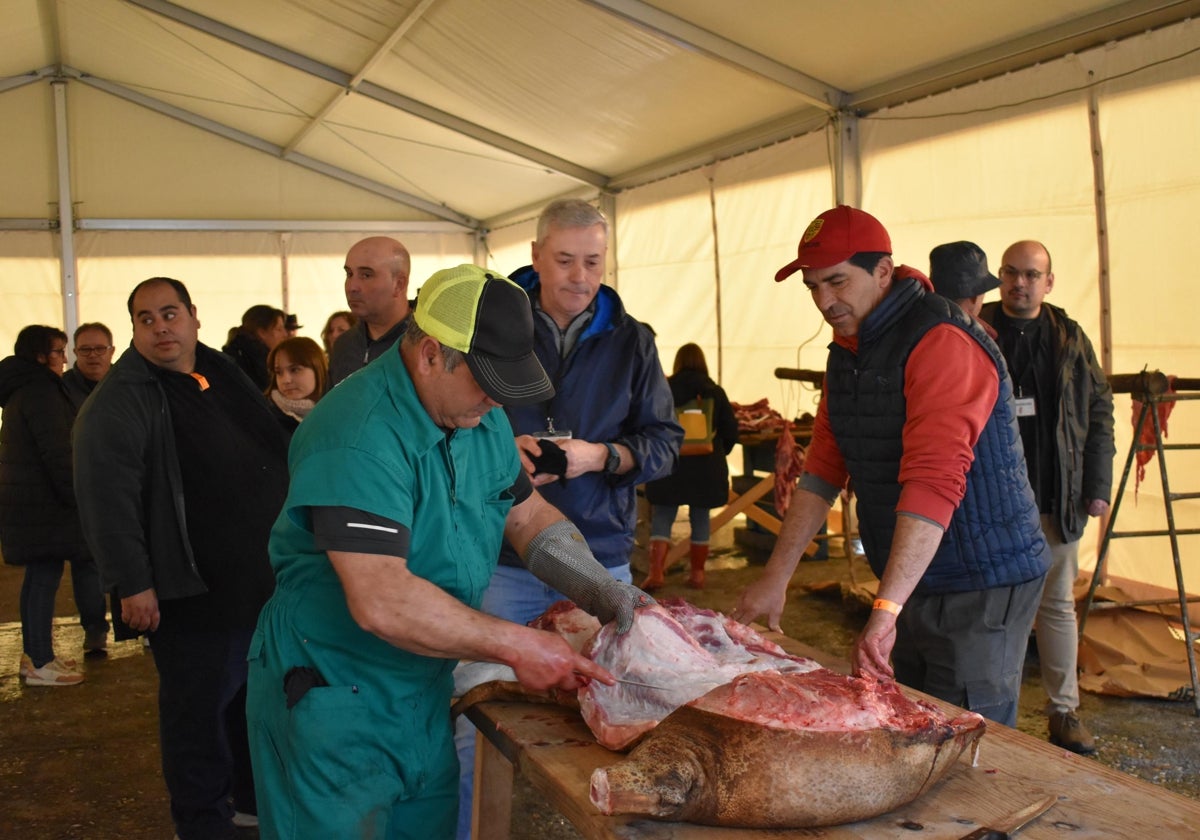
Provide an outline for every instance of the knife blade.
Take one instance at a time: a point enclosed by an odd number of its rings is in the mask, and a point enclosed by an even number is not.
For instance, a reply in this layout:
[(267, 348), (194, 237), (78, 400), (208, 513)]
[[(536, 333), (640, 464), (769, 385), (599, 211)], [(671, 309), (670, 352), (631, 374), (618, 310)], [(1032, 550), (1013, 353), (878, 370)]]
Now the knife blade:
[(666, 687), (622, 678), (614, 678), (617, 683), (627, 685), (638, 687), (647, 688), (663, 691), (670, 691), (671, 689)]
[(1027, 825), (1050, 809), (1057, 801), (1057, 797), (1053, 795), (1049, 795), (1015, 812), (1006, 819), (989, 826), (983, 826), (963, 836), (960, 840), (1009, 840)]
[[(646, 688), (663, 691), (670, 691), (670, 688), (622, 678), (614, 677), (616, 683), (638, 687)], [(588, 676), (576, 671), (577, 676)]]

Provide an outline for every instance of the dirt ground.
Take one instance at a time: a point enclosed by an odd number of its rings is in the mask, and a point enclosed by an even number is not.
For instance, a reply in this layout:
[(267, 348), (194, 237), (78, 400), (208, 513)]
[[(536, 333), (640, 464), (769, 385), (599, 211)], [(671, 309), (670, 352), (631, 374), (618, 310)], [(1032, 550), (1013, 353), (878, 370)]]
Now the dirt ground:
[[(135, 641), (111, 644), (108, 658), (84, 661), (87, 679), (81, 686), (65, 688), (24, 687), (16, 674), (21, 648), (17, 601), (23, 571), (0, 565), (0, 837), (46, 840), (62, 838), (167, 840), (173, 834), (159, 768), (157, 740), (156, 677), (150, 653)], [(1186, 796), (1200, 799), (1200, 724), (1191, 703), (1083, 695), (1081, 715), (1098, 739), (1097, 761)], [(850, 581), (851, 567), (836, 549), (829, 561), (802, 563), (795, 578), (782, 628), (789, 635), (837, 657), (845, 657), (866, 614), (863, 606), (842, 599), (842, 585)], [(701, 606), (728, 611), (742, 588), (759, 573), (765, 554), (735, 545), (729, 528), (715, 534), (707, 588), (700, 592), (683, 587), (684, 572), (675, 570), (662, 594), (682, 596)], [(518, 782), (511, 836), (525, 840), (569, 840), (580, 836), (528, 786)], [(1036, 737), (1046, 737), (1041, 688), (1035, 662), (1027, 666), (1018, 728)], [(56, 643), (59, 656), (80, 656), (82, 636), (66, 579), (59, 595)], [(246, 829), (244, 837), (253, 838), (258, 832)]]

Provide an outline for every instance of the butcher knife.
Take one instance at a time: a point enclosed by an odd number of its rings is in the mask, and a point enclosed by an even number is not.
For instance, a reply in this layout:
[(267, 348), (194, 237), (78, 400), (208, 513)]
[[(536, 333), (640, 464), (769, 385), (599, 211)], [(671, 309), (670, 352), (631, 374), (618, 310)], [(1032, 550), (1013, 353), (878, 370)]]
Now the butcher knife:
[[(615, 683), (664, 691), (669, 691), (672, 689), (665, 687), (627, 679), (614, 677)], [(588, 676), (577, 671), (575, 673), (579, 676)]]
[(1005, 820), (989, 826), (981, 827), (964, 836), (959, 840), (1009, 840), (1028, 824), (1050, 809), (1057, 801), (1057, 796), (1049, 795), (1014, 813)]

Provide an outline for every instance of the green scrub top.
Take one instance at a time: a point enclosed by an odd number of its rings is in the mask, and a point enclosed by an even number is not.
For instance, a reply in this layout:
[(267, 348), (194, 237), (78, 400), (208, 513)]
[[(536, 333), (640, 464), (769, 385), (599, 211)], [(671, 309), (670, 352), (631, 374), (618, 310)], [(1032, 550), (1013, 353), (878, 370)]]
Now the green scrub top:
[(504, 523), (513, 501), (509, 491), (521, 468), (510, 424), (502, 410), (488, 412), (477, 427), (447, 432), (434, 424), (421, 405), (400, 354), (394, 349), (342, 382), (316, 405), (294, 435), (289, 456), (291, 482), (288, 496), (271, 534), (270, 554), (277, 581), (275, 593), (263, 609), (251, 651), (252, 672), (267, 685), (251, 690), (254, 716), (283, 718), (282, 674), (294, 666), (314, 667), (330, 687), (313, 689), (291, 714), (290, 727), (300, 723), (296, 715), (310, 705), (323, 705), (315, 729), (337, 721), (336, 760), (344, 763), (346, 751), (366, 746), (387, 773), (399, 773), (409, 788), (457, 761), (450, 742), (448, 709), (454, 661), (408, 653), (361, 629), (350, 615), (341, 584), (325, 552), (316, 548), (307, 511), (314, 506), (342, 506), (363, 510), (401, 523), (411, 531), (408, 568), (473, 608), (478, 608), (499, 554)]

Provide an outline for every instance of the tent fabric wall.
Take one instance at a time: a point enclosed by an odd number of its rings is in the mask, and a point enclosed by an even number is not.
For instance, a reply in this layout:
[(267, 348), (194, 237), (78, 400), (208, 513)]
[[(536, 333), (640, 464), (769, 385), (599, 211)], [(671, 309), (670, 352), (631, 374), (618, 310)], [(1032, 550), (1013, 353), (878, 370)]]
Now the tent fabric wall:
[[(1164, 62), (1102, 85), (1099, 114), (1104, 151), (1106, 199), (1112, 275), (1113, 371), (1130, 374), (1146, 367), (1192, 378), (1200, 377), (1200, 343), (1196, 339), (1196, 280), (1189, 264), (1196, 220), (1200, 218), (1200, 155), (1196, 154), (1200, 127), (1200, 54), (1196, 50), (1200, 22), (1194, 20), (1143, 35), (1117, 49), (1100, 50), (1086, 56), (1098, 78), (1110, 78), (1156, 61)], [(1171, 549), (1167, 537), (1113, 540), (1108, 563), (1108, 573), (1175, 589)], [(1119, 530), (1165, 529), (1166, 523), (1161, 474), (1154, 459), (1135, 497), (1132, 477), (1116, 523)], [(1165, 454), (1172, 492), (1200, 492), (1200, 451), (1175, 450)], [(1178, 402), (1169, 419), (1167, 443), (1200, 443), (1200, 402)], [(1185, 584), (1189, 592), (1200, 592), (1200, 536), (1180, 537)], [(1118, 472), (1126, 459), (1132, 435), (1131, 399), (1119, 394), (1116, 400)], [(1193, 499), (1173, 502), (1177, 527), (1200, 527), (1200, 501)]]
[(800, 237), (814, 214), (812, 207), (824, 208), (832, 204), (833, 189), (828, 160), (829, 137), (823, 130), (720, 163), (716, 170), (716, 217), (720, 240), (724, 358), (722, 383), (733, 400), (747, 404), (765, 398), (787, 418), (815, 412), (816, 394), (807, 386), (774, 378), (775, 367), (823, 369), (830, 333), (797, 274), (782, 283), (774, 282), (775, 271), (795, 258)]
[(669, 373), (676, 350), (684, 343), (695, 342), (704, 350), (711, 373), (717, 374), (717, 289), (714, 279), (714, 235), (707, 172), (697, 170), (618, 196), (616, 228), (618, 288), (627, 313), (651, 326), (657, 336), (672, 336), (672, 340), (657, 342), (664, 369)]
[(0, 358), (11, 354), (17, 335), (24, 326), (32, 324), (59, 326), (65, 323), (58, 255), (57, 237), (47, 232), (29, 231), (0, 231), (0, 300), (4, 300), (0, 312)]
[(531, 264), (531, 244), (536, 238), (536, 230), (537, 220), (536, 216), (490, 231), (487, 237), (487, 255), (486, 266), (509, 276), (515, 269)]

